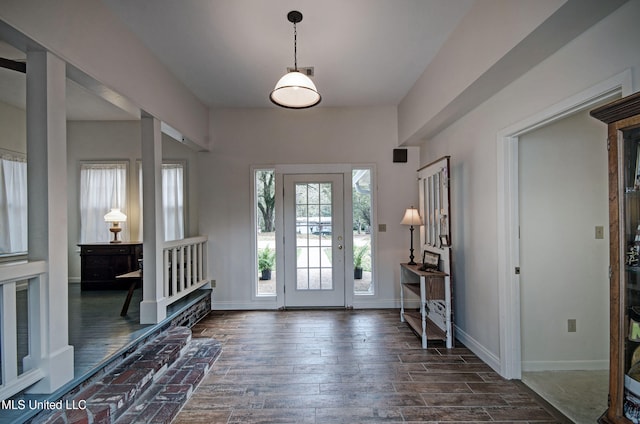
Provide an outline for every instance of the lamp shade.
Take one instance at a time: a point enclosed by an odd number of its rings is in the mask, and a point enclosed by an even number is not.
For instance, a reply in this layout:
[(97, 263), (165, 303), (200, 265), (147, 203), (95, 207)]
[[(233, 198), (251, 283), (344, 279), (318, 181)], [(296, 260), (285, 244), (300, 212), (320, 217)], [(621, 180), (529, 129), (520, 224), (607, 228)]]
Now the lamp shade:
[(317, 105), (321, 100), (321, 96), (318, 92), (312, 80), (301, 72), (293, 71), (284, 75), (277, 83), (270, 95), (270, 99), (273, 103), (286, 108), (299, 109), (308, 108)]
[(112, 208), (110, 212), (105, 215), (104, 218), (105, 222), (124, 222), (127, 220), (127, 216), (123, 213), (121, 212), (119, 208)]
[(407, 208), (407, 209), (403, 218), (401, 222), (402, 225), (422, 225), (423, 223), (422, 219), (420, 216), (418, 209), (417, 209), (412, 206), (413, 207)]

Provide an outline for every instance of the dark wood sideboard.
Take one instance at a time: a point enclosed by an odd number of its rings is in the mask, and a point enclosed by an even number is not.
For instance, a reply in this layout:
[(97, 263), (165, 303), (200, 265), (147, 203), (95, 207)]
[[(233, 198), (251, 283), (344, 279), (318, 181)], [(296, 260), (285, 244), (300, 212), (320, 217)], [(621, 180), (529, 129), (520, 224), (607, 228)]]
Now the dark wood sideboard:
[(117, 279), (116, 276), (134, 271), (139, 269), (139, 259), (142, 259), (142, 242), (122, 242), (120, 243), (95, 243), (79, 244), (81, 260), (81, 290), (128, 290), (131, 283)]

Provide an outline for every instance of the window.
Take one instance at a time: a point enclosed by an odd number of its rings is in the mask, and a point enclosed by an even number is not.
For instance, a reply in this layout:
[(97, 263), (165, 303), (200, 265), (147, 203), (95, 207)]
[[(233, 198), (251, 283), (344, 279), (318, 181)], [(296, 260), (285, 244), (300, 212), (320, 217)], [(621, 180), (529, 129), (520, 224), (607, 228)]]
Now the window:
[(0, 152), (0, 255), (23, 253), (27, 252), (28, 226), (27, 203), (27, 166), (26, 159), (21, 155)]
[(254, 178), (256, 214), (256, 226), (257, 230), (256, 239), (256, 257), (259, 275), (257, 279), (257, 287), (256, 292), (258, 296), (271, 296), (276, 295), (275, 244), (276, 237), (275, 230), (275, 171), (272, 169), (259, 169), (254, 171)]
[[(127, 162), (118, 162), (116, 163), (81, 163), (80, 168), (80, 219), (81, 223), (80, 234), (80, 243), (95, 242), (106, 242), (110, 240), (110, 234), (108, 230), (108, 225), (104, 220), (104, 215), (114, 208), (119, 208), (127, 215)], [(122, 223), (123, 239), (128, 239), (128, 228), (126, 223)]]
[(365, 295), (370, 294), (374, 294), (372, 254), (372, 234), (371, 230), (372, 222), (372, 198), (371, 169), (354, 169), (352, 172), (352, 190), (353, 220), (353, 246), (354, 268), (354, 294)]
[[(167, 162), (162, 164), (162, 198), (164, 225), (164, 240), (167, 241), (184, 239), (185, 231), (185, 183), (184, 174), (185, 164), (180, 162)], [(142, 171), (141, 162), (138, 162), (139, 188), (140, 220), (139, 229), (139, 239), (143, 241), (143, 225), (142, 220), (143, 198)]]
[(162, 185), (163, 195), (164, 231), (165, 240), (176, 240), (184, 238), (184, 168), (182, 164), (178, 163), (162, 163)]

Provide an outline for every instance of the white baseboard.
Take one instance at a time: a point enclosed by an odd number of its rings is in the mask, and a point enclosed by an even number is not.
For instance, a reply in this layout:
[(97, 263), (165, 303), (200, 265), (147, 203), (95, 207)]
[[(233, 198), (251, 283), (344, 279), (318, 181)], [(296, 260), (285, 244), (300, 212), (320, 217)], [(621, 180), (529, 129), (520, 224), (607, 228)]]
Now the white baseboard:
[(274, 302), (262, 302), (258, 303), (256, 302), (222, 302), (213, 300), (212, 303), (212, 310), (277, 310), (277, 304)]
[(560, 371), (583, 370), (606, 370), (609, 366), (609, 361), (604, 359), (602, 360), (578, 360), (556, 361), (522, 361), (522, 371), (525, 372), (548, 371)]
[[(400, 311), (400, 303), (398, 299), (367, 299), (366, 296), (355, 296), (353, 303), (353, 307), (356, 309), (397, 309), (399, 315)], [(410, 309), (419, 308), (419, 301), (411, 302), (405, 302), (405, 308)]]
[(456, 325), (455, 330), (455, 335), (457, 339), (495, 371), (500, 375), (500, 358), (486, 348), (472, 337), (458, 327)]
[[(237, 302), (215, 301), (212, 302), (212, 310), (274, 310), (278, 308), (276, 301), (272, 300), (261, 302), (257, 301), (247, 302)], [(355, 298), (354, 301), (353, 308), (358, 309), (397, 309), (400, 314), (400, 308), (399, 301), (394, 299), (382, 300), (378, 299), (374, 300), (368, 300)], [(419, 308), (419, 301), (415, 302), (405, 302), (405, 309), (415, 309)]]

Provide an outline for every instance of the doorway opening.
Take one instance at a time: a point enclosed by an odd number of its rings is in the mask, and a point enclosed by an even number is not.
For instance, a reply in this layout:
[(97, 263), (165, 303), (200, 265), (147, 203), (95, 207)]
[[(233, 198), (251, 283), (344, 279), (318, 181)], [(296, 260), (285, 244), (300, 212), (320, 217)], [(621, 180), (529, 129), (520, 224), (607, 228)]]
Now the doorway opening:
[(520, 247), (521, 351), (522, 381), (575, 422), (596, 422), (607, 406), (609, 351), (608, 267), (609, 263), (608, 224), (608, 204), (606, 126), (592, 118), (586, 110), (520, 136), (518, 142), (518, 164)]
[(498, 365), (501, 376), (510, 379), (522, 379), (521, 295), (520, 262), (520, 209), (519, 200), (518, 157), (519, 137), (526, 134), (580, 112), (591, 109), (596, 105), (631, 93), (632, 81), (630, 69), (621, 73), (517, 123), (499, 132), (497, 137), (498, 145), (497, 211), (499, 224), (498, 229), (498, 290), (500, 313), (500, 356)]

